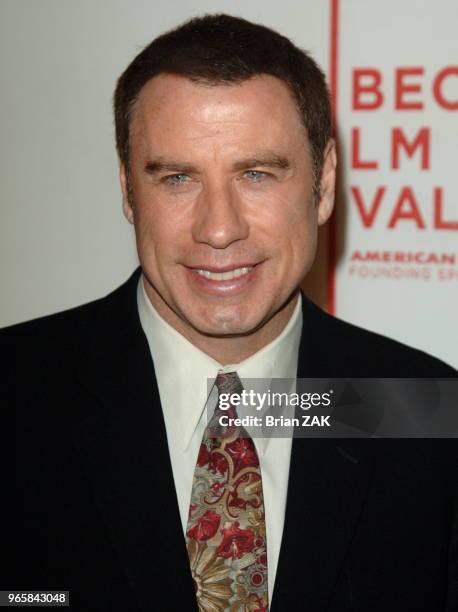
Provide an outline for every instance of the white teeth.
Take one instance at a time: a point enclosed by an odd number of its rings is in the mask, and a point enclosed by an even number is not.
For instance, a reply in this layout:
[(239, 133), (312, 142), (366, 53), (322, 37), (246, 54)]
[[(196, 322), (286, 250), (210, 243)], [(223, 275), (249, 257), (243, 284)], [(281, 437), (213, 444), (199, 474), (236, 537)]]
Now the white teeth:
[(197, 273), (209, 279), (218, 281), (229, 280), (239, 277), (247, 273), (251, 270), (253, 266), (244, 267), (221, 273), (217, 273), (211, 272), (207, 270), (202, 269), (198, 269)]

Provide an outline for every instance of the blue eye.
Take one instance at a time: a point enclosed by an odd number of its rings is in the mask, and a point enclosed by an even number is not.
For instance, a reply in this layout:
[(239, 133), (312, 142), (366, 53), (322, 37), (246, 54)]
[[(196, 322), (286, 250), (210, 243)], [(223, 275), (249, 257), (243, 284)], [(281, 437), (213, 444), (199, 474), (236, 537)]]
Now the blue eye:
[(165, 176), (165, 181), (169, 183), (177, 185), (185, 183), (188, 178), (189, 178), (188, 175), (184, 174), (173, 174), (175, 175), (170, 175), (166, 177)]
[(253, 170), (249, 170), (245, 172), (245, 174), (248, 178), (254, 182), (259, 182), (265, 178), (266, 178), (267, 174), (267, 173), (261, 171)]

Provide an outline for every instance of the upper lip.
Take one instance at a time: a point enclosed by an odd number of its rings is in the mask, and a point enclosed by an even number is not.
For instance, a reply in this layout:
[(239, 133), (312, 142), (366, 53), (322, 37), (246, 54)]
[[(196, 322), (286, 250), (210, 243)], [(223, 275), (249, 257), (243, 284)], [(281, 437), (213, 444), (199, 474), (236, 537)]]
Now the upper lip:
[(188, 267), (192, 269), (205, 270), (214, 273), (222, 273), (234, 270), (241, 268), (249, 267), (253, 267), (258, 264), (254, 263), (242, 262), (243, 263), (230, 264), (223, 266), (217, 267), (206, 264), (202, 265), (193, 265)]

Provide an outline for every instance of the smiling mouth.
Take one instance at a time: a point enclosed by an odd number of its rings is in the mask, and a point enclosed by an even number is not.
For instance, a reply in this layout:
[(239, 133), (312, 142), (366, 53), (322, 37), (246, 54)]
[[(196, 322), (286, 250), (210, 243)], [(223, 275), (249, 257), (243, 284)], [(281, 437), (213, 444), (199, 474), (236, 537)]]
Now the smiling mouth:
[(235, 268), (231, 270), (220, 272), (211, 271), (206, 269), (194, 269), (198, 274), (210, 280), (221, 281), (234, 280), (232, 279), (238, 278), (247, 274), (252, 270), (254, 266), (245, 266), (243, 267)]

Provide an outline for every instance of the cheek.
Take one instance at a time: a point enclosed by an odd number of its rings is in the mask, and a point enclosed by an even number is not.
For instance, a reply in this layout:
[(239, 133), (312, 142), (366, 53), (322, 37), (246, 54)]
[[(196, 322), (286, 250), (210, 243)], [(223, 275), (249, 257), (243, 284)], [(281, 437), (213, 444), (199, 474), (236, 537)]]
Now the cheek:
[(313, 262), (316, 251), (318, 223), (317, 222), (317, 209), (313, 203), (309, 203), (304, 206), (302, 214), (298, 215), (294, 225), (291, 229), (291, 233), (295, 255), (295, 261), (297, 268), (303, 272), (307, 272)]
[(315, 256), (317, 240), (317, 215), (315, 207), (311, 204), (304, 203), (299, 207), (295, 207), (285, 219), (282, 227), (283, 233), (280, 244), (281, 256), (283, 263), (280, 274), (283, 279), (288, 278), (290, 283), (295, 285), (302, 280), (309, 270), (313, 262)]
[(137, 244), (139, 251), (144, 252), (151, 252), (157, 244), (157, 233), (158, 227), (156, 223), (154, 223), (152, 215), (143, 208), (136, 207), (134, 221)]
[(296, 255), (299, 257), (313, 248), (316, 241), (317, 221), (317, 210), (308, 197), (296, 194), (285, 194), (277, 198), (268, 209), (261, 223), (262, 231), (268, 238), (271, 246), (274, 250), (281, 251), (285, 257)]
[(138, 203), (135, 218), (135, 229), (139, 246), (150, 251), (154, 250), (158, 253), (166, 251), (170, 251), (177, 248), (186, 234), (184, 221), (177, 212), (170, 207), (164, 206), (160, 201), (144, 201)]

